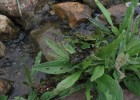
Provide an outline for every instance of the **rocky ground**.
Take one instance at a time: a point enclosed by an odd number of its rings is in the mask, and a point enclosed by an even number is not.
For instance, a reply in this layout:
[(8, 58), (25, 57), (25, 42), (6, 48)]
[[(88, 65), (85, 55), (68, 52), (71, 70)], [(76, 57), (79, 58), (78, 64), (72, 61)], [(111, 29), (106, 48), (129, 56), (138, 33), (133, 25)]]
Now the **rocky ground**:
[[(19, 3), (16, 2), (16, 0), (0, 0), (0, 94), (9, 94), (9, 100), (16, 96), (20, 96), (28, 94), (30, 88), (23, 84), (23, 82), (25, 79), (25, 71), (24, 66), (27, 65), (31, 68), (34, 63), (35, 56), (39, 50), (42, 50), (44, 58), (48, 60), (54, 59), (54, 57), (48, 55), (49, 52), (51, 52), (47, 45), (44, 42), (46, 37), (51, 39), (56, 42), (66, 41), (62, 38), (66, 37), (66, 33), (73, 34), (77, 33), (91, 37), (90, 36), (94, 34), (95, 28), (92, 24), (87, 21), (87, 18), (96, 17), (99, 11), (98, 11), (94, 1), (92, 0), (36, 0), (23, 0)], [(120, 4), (120, 0), (100, 0), (103, 4), (111, 12), (114, 23), (117, 24), (121, 21), (127, 8), (124, 4)], [(86, 100), (83, 89), (82, 91), (76, 93), (64, 99), (66, 100)], [(124, 100), (140, 100), (140, 98), (136, 96), (132, 93), (124, 89)], [(41, 78), (46, 79), (46, 75), (42, 74), (38, 74), (36, 82), (38, 83)], [(105, 23), (105, 17), (101, 14), (98, 18)]]

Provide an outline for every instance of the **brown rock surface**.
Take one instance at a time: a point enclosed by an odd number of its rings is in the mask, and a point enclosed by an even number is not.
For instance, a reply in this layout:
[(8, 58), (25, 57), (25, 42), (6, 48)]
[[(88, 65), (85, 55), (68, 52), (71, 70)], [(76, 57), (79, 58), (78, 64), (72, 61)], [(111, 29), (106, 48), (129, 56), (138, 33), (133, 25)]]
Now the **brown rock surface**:
[(84, 21), (88, 18), (91, 17), (91, 12), (92, 12), (90, 8), (87, 6), (83, 4), (81, 4), (77, 2), (63, 2), (65, 3), (61, 3), (53, 5), (53, 10), (56, 12), (54, 13), (60, 17), (60, 18), (68, 20), (69, 24), (69, 26), (73, 28), (74, 27), (79, 23)]
[(0, 40), (5, 41), (10, 40), (8, 39), (13, 39), (17, 37), (19, 30), (19, 28), (14, 25), (14, 24), (10, 19), (3, 15), (0, 15)]
[(4, 57), (6, 54), (6, 48), (4, 44), (0, 41), (0, 58)]
[(5, 94), (9, 92), (10, 92), (10, 91), (12, 88), (12, 82), (9, 81), (4, 79), (0, 79), (0, 95)]

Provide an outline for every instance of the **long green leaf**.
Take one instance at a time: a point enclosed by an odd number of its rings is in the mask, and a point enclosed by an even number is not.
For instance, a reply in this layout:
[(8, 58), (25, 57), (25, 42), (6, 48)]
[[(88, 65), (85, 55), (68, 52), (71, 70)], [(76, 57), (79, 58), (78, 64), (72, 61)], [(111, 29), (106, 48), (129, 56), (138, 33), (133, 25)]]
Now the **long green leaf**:
[(73, 65), (68, 62), (70, 61), (65, 61), (55, 60), (57, 61), (52, 61), (40, 64), (37, 65), (32, 68), (33, 71), (38, 71), (43, 72), (49, 74), (60, 74), (68, 72), (72, 70), (74, 66)]
[(104, 74), (104, 66), (98, 66), (94, 68), (93, 73), (90, 79), (92, 83), (94, 81), (100, 77)]
[(118, 82), (116, 81), (110, 76), (106, 74), (105, 74), (94, 82), (98, 83), (97, 84), (97, 89), (99, 96), (98, 94), (98, 99), (96, 100), (123, 100), (123, 93), (121, 88)]
[(82, 72), (83, 71), (77, 71), (79, 72), (74, 73), (70, 76), (63, 80), (57, 85), (56, 89), (55, 89), (51, 92), (47, 92), (42, 95), (41, 100), (49, 100), (53, 98), (57, 95), (62, 91), (69, 88), (75, 84), (75, 83), (79, 78)]
[(132, 27), (132, 29), (131, 29), (134, 34), (138, 34), (139, 33), (140, 21), (140, 15), (139, 15), (135, 18), (134, 23)]
[(97, 0), (95, 0), (95, 1), (97, 5), (100, 9), (104, 15), (111, 26), (114, 26), (112, 20), (110, 16), (111, 14), (101, 3)]
[(137, 39), (137, 41), (133, 40), (135, 41), (131, 42), (131, 46), (129, 43), (129, 47), (128, 47), (126, 52), (131, 56), (138, 55), (136, 54), (140, 53), (140, 45), (139, 47), (140, 43), (140, 39)]
[(74, 84), (79, 78), (82, 72), (83, 71), (79, 71), (75, 73), (73, 73), (73, 74), (62, 81), (57, 85), (56, 89), (61, 90), (67, 89), (68, 88), (74, 85)]
[(89, 82), (88, 81), (86, 88), (86, 92), (85, 92), (87, 100), (91, 100), (92, 96), (91, 97), (91, 92), (93, 85), (93, 83)]
[(113, 42), (106, 46), (102, 48), (101, 47), (101, 51), (100, 49), (98, 54), (97, 55), (97, 56), (103, 59), (106, 58), (110, 57), (118, 48), (120, 43), (125, 37), (125, 32), (121, 33), (123, 34), (120, 34), (118, 38), (113, 41)]
[(37, 55), (35, 59), (35, 64), (33, 65), (37, 65), (40, 64), (41, 60), (41, 58), (42, 52), (40, 51)]
[(29, 87), (32, 87), (32, 80), (31, 73), (29, 68), (30, 67), (25, 65), (25, 71), (26, 79), (27, 83), (31, 86)]
[(127, 10), (125, 14), (124, 20), (123, 21), (121, 25), (119, 31), (120, 29), (120, 32), (121, 34), (123, 30), (130, 30), (130, 25), (131, 27), (132, 20), (134, 13), (135, 8), (138, 2), (138, 0), (132, 0), (132, 3), (130, 4), (132, 4)]
[[(41, 54), (42, 56), (41, 50), (37, 55), (35, 59), (35, 62), (33, 67), (36, 65), (40, 64), (41, 60)], [(31, 70), (31, 76), (34, 77), (35, 77), (35, 76), (37, 73), (37, 71), (35, 71)]]
[(133, 35), (134, 36), (130, 36), (132, 37), (130, 38), (128, 43), (126, 47), (126, 52), (131, 56), (138, 54), (140, 51), (140, 45), (139, 47), (140, 43), (140, 39), (139, 36)]
[(22, 8), (20, 2), (20, 0), (16, 0), (17, 3), (20, 16), (22, 17)]
[(71, 54), (75, 53), (76, 52), (74, 48), (70, 45), (68, 44), (64, 44), (66, 45), (63, 45), (65, 49), (66, 50)]
[(136, 64), (134, 65), (139, 64), (140, 64), (140, 57), (136, 57), (134, 58), (129, 58), (129, 62), (128, 60), (129, 64)]
[(82, 68), (85, 69), (87, 68), (92, 64), (93, 60), (91, 56), (87, 57), (81, 64), (82, 64)]
[(61, 43), (56, 43), (53, 41), (47, 38), (46, 39), (46, 43), (59, 57), (59, 59), (69, 59), (69, 53), (66, 51)]
[(86, 83), (82, 83), (84, 84), (79, 84), (75, 86), (69, 88), (63, 91), (59, 94), (60, 98), (57, 99), (60, 100), (58, 99), (62, 100), (66, 97), (80, 90), (85, 88), (86, 87)]

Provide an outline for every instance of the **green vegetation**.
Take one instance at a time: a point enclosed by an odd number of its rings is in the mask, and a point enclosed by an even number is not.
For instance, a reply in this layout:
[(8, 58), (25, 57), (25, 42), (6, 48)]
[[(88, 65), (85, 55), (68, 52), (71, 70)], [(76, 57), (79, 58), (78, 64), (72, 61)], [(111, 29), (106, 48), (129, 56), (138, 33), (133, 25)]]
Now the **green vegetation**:
[[(52, 98), (62, 99), (67, 96), (81, 89), (85, 88), (85, 92), (87, 100), (91, 100), (92, 96), (91, 92), (93, 91), (98, 93), (97, 100), (123, 100), (123, 92), (120, 83), (124, 84), (126, 88), (127, 88), (131, 91), (140, 96), (140, 86), (139, 88), (140, 80), (140, 42), (139, 33), (140, 15), (134, 18), (134, 11), (137, 4), (138, 0), (133, 0), (131, 5), (128, 9), (125, 15), (124, 19), (122, 23), (120, 23), (119, 27), (115, 27), (111, 19), (110, 14), (98, 0), (94, 0), (106, 18), (110, 28), (109, 28), (102, 24), (97, 20), (89, 18), (89, 21), (95, 25), (97, 29), (95, 35), (89, 38), (85, 36), (82, 36), (82, 40), (74, 41), (73, 39), (69, 39), (69, 43), (53, 43), (50, 39), (46, 38), (46, 43), (55, 53), (55, 55), (50, 53), (56, 60), (43, 63), (40, 63), (41, 53), (37, 55), (35, 64), (32, 69), (32, 74), (26, 66), (26, 74), (27, 80), (25, 83), (29, 85), (32, 89), (32, 91), (29, 95), (28, 100), (42, 100), (55, 100)], [(60, 81), (57, 85), (52, 91), (47, 91), (41, 95), (33, 87), (33, 76), (39, 71), (48, 74), (58, 75), (59, 74), (66, 77), (66, 78)], [(78, 42), (81, 46), (81, 51), (76, 52), (76, 45)], [(85, 50), (90, 53), (86, 54), (85, 55)], [(80, 58), (82, 54), (86, 57)], [(79, 59), (74, 60), (75, 57), (79, 57)], [(17, 100), (21, 97), (16, 97), (15, 100)], [(19, 100), (24, 100), (23, 98)]]
[[(35, 65), (32, 70), (34, 71), (38, 71), (43, 72), (49, 74), (53, 74), (70, 75), (67, 77), (59, 83), (58, 84), (54, 90), (45, 92), (41, 97), (41, 100), (49, 100), (57, 96), (58, 98), (62, 98), (78, 90), (79, 90), (79, 86), (81, 86), (81, 88), (86, 88), (85, 95), (86, 93), (87, 100), (90, 100), (92, 96), (91, 93), (92, 90), (97, 90), (98, 94), (97, 100), (123, 100), (123, 94), (122, 89), (119, 83), (123, 83), (130, 91), (132, 91), (138, 95), (140, 95), (140, 90), (139, 86), (140, 82), (139, 77), (140, 79), (140, 53), (140, 49), (139, 44), (140, 46), (140, 40), (138, 32), (140, 19), (140, 16), (137, 16), (134, 20), (134, 12), (136, 5), (138, 1), (137, 0), (133, 0), (131, 7), (129, 7), (125, 15), (123, 22), (117, 27), (114, 26), (110, 16), (110, 14), (98, 0), (94, 0), (106, 18), (111, 28), (106, 27), (98, 21), (94, 19), (89, 19), (98, 29), (97, 34), (96, 32), (96, 38), (92, 37), (91, 38), (92, 43), (90, 43), (90, 47), (91, 51), (86, 51), (88, 52), (92, 52), (83, 59), (76, 63), (71, 61), (70, 55), (72, 55), (76, 54), (75, 46), (71, 46), (71, 44), (74, 45), (72, 40), (69, 45), (63, 44), (53, 43), (51, 40), (47, 39), (46, 40), (47, 45), (57, 54), (53, 56), (57, 59), (55, 61), (51, 61), (41, 64)], [(85, 39), (85, 41), (81, 43), (87, 47), (88, 47), (89, 43)], [(78, 80), (82, 80), (82, 83), (79, 83)], [(81, 50), (81, 55), (82, 53), (85, 50)]]
[(16, 0), (17, 6), (18, 4), (18, 9), (21, 17), (22, 19), (22, 10), (20, 2), (20, 0)]

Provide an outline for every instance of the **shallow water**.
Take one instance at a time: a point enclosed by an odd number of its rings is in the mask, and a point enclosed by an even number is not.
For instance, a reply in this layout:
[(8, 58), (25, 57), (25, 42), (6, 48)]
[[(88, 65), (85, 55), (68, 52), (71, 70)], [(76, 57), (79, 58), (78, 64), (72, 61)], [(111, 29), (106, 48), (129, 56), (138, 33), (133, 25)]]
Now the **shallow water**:
[(34, 60), (35, 56), (33, 55), (35, 55), (37, 51), (36, 46), (36, 45), (32, 43), (34, 43), (31, 38), (24, 33), (26, 32), (21, 32), (18, 38), (14, 40), (10, 41), (7, 43), (6, 44), (7, 49), (7, 53), (5, 57), (1, 59), (0, 60), (0, 78), (2, 78), (13, 81), (14, 83), (14, 88), (9, 99), (10, 99), (16, 96), (21, 96), (27, 94), (29, 91), (29, 87), (23, 84), (23, 82), (25, 79), (25, 71), (24, 66), (27, 65), (30, 67), (33, 65)]

